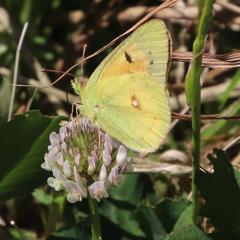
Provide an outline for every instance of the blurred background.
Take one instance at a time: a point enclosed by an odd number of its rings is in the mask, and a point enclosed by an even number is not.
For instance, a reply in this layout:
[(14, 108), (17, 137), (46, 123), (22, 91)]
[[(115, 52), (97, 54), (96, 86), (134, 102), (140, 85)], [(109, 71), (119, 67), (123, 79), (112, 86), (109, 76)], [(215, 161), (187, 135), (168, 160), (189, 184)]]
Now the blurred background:
[[(14, 106), (14, 113), (21, 114), (28, 110), (39, 109), (41, 113), (51, 116), (62, 115), (69, 116), (72, 104), (78, 102), (79, 98), (75, 96), (70, 84), (71, 76), (66, 76), (63, 80), (52, 86), (35, 91), (35, 88), (48, 85), (60, 76), (60, 72), (65, 71), (73, 65), (81, 61), (83, 52), (83, 46), (87, 43), (86, 56), (96, 51), (133, 25), (155, 7), (159, 5), (162, 1), (108, 0), (73, 1), (69, 0), (43, 0), (39, 1), (25, 0), (0, 0), (0, 115), (2, 119), (6, 119), (8, 112), (12, 86), (13, 71), (17, 46), (24, 22), (29, 24), (21, 51), (18, 80), (18, 84), (27, 84), (34, 87), (18, 87), (16, 94)], [(147, 158), (156, 162), (175, 166), (167, 175), (160, 172), (156, 174), (136, 174), (126, 176), (120, 188), (113, 191), (110, 200), (101, 202), (101, 213), (103, 220), (104, 239), (154, 239), (148, 236), (148, 230), (144, 230), (142, 222), (138, 223), (131, 213), (132, 208), (139, 211), (137, 216), (146, 216), (148, 210), (144, 211), (138, 209), (162, 202), (158, 209), (161, 213), (163, 206), (168, 206), (173, 203), (168, 198), (177, 199), (180, 213), (190, 204), (187, 198), (190, 192), (191, 125), (189, 121), (179, 121), (170, 133), (168, 140), (161, 150)], [(0, 239), (89, 239), (88, 209), (85, 202), (72, 206), (66, 202), (64, 193), (55, 193), (45, 187), (36, 190), (31, 194), (0, 205)], [(221, 68), (211, 69), (205, 68), (202, 78), (203, 82), (202, 97), (202, 114), (209, 114), (236, 115), (240, 114), (240, 70), (233, 68)], [(240, 50), (240, 1), (217, 0), (214, 6), (214, 18), (206, 44), (205, 52), (216, 54), (221, 54)], [(179, 0), (173, 8), (161, 11), (154, 16), (164, 20), (170, 32), (174, 52), (191, 52), (195, 34), (198, 12), (194, 0)], [(202, 153), (203, 158), (215, 147), (223, 148), (240, 134), (240, 125), (238, 121), (227, 120), (205, 121), (202, 125)], [(167, 86), (170, 94), (172, 110), (179, 113), (186, 105), (184, 93), (184, 80), (188, 65), (180, 61), (172, 61)], [(83, 66), (83, 73), (80, 67), (75, 68), (71, 73), (78, 77), (88, 78), (101, 61), (113, 48), (109, 48), (104, 52), (85, 62)], [(229, 153), (233, 164), (237, 167), (240, 162), (239, 145), (235, 145)], [(164, 228), (167, 233), (172, 230), (174, 221), (173, 216), (163, 223)], [(42, 72), (43, 68), (59, 71), (59, 73)], [(209, 164), (203, 160), (202, 165), (207, 168)]]

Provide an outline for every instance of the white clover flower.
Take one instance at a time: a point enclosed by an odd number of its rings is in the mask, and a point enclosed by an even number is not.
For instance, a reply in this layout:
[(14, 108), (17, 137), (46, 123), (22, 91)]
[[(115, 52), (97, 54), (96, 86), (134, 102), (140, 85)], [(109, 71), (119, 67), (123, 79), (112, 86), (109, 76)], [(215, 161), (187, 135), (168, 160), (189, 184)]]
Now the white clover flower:
[(89, 156), (88, 159), (88, 174), (91, 175), (94, 173), (96, 167), (96, 163), (94, 158), (91, 156)]
[(47, 181), (48, 185), (54, 188), (56, 190), (54, 191), (59, 191), (64, 189), (64, 182), (66, 181), (66, 177), (57, 169), (55, 169), (57, 168), (53, 169), (53, 174), (55, 178), (51, 177), (49, 177)]
[(105, 148), (103, 151), (103, 157), (104, 165), (108, 167), (111, 163), (111, 159), (112, 161), (111, 156), (108, 150)]
[(66, 180), (68, 181), (65, 181), (64, 185), (68, 193), (67, 195), (67, 199), (70, 203), (74, 203), (78, 201), (82, 201), (82, 199), (87, 197), (87, 192), (85, 188), (83, 187), (78, 183), (74, 182), (70, 180)]
[(101, 169), (99, 175), (99, 180), (101, 181), (105, 181), (107, 177), (107, 171), (105, 166), (104, 163), (101, 167)]
[(47, 180), (48, 185), (53, 188), (56, 190), (54, 191), (59, 191), (64, 189), (64, 188), (61, 181), (58, 180), (52, 177), (49, 177)]
[(65, 160), (63, 164), (63, 172), (65, 176), (69, 178), (71, 175), (71, 170), (70, 166), (69, 161)]
[(127, 157), (127, 152), (126, 148), (122, 145), (121, 144), (118, 150), (117, 156), (116, 157), (116, 161), (119, 166), (121, 166), (125, 164)]
[(108, 194), (105, 182), (104, 180), (99, 180), (101, 181), (97, 181), (92, 184), (88, 187), (89, 193), (91, 197), (97, 199), (95, 200), (100, 201), (101, 198), (107, 198), (108, 196)]
[(118, 184), (120, 180), (120, 176), (127, 164), (127, 151), (124, 146), (120, 145), (108, 135), (104, 133), (87, 119), (83, 118), (84, 119), (71, 120), (59, 129), (59, 134), (55, 132), (51, 133), (49, 137), (51, 145), (48, 146), (48, 151), (44, 158), (44, 163), (40, 166), (44, 169), (53, 173), (53, 177), (48, 178), (47, 183), (57, 191), (64, 190), (67, 192), (67, 198), (68, 202), (73, 203), (80, 201), (89, 195), (99, 201), (100, 199), (108, 197), (108, 190), (110, 187)]
[(112, 168), (110, 174), (109, 173), (108, 179), (109, 183), (113, 185), (117, 185), (119, 182), (120, 181), (119, 168), (120, 167), (116, 166)]

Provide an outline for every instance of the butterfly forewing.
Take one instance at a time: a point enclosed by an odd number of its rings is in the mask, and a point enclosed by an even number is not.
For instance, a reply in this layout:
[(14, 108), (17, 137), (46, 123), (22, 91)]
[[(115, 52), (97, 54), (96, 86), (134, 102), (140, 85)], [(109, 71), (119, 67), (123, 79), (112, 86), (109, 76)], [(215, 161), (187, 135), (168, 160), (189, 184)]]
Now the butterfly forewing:
[(163, 21), (155, 19), (148, 22), (143, 25), (139, 28), (108, 55), (95, 70), (92, 75), (89, 81), (89, 86), (96, 81), (99, 81), (106, 76), (112, 75), (116, 75), (128, 72), (148, 71), (151, 75), (155, 77), (165, 85), (167, 71), (171, 53), (171, 41), (170, 36)]

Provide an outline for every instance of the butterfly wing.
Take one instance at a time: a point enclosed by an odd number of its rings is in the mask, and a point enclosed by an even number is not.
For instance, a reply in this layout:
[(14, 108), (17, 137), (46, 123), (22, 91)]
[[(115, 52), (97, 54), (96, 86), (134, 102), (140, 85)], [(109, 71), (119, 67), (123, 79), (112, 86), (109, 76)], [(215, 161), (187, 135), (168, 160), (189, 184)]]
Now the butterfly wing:
[(164, 22), (160, 20), (155, 19), (149, 21), (140, 27), (136, 30), (106, 57), (101, 63), (95, 70), (92, 75), (88, 83), (89, 88), (95, 81), (99, 81), (106, 76), (123, 74), (127, 72), (147, 71), (153, 76), (157, 78), (161, 83), (165, 84), (167, 71), (168, 71), (168, 63), (170, 58), (171, 52), (171, 41), (170, 36)]
[(83, 114), (98, 123), (103, 130), (133, 150), (144, 152), (151, 152), (157, 149), (168, 131), (170, 123), (170, 112), (167, 94), (165, 88), (165, 84), (171, 48), (168, 33), (163, 22), (159, 20), (153, 20), (148, 22), (139, 28), (121, 44), (107, 56), (94, 72), (89, 81), (82, 92)]
[[(131, 149), (141, 152), (151, 152), (157, 149), (165, 137), (169, 128), (170, 120), (170, 114), (168, 100), (164, 86), (161, 86), (156, 79), (145, 73), (131, 73), (133, 74), (120, 75), (113, 78), (109, 77), (105, 78), (105, 81), (110, 85), (104, 89), (102, 93), (103, 98), (99, 101), (98, 110), (96, 114), (98, 124), (108, 133), (126, 145)], [(117, 81), (113, 88), (111, 85), (112, 81)]]

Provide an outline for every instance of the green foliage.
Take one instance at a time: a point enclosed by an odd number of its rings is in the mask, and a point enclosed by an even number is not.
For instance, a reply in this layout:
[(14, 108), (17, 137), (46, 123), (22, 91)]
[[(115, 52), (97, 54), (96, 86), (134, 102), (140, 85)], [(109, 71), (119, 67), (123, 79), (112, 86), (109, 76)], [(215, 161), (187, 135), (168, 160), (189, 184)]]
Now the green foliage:
[(3, 77), (2, 82), (0, 86), (0, 116), (4, 118), (7, 118), (9, 108), (11, 92), (11, 85), (9, 83), (9, 79)]
[(204, 232), (200, 230), (197, 226), (193, 225), (189, 225), (173, 232), (173, 233), (168, 236), (170, 237), (166, 239), (169, 240), (202, 240), (210, 240), (210, 238), (204, 234)]
[(143, 208), (139, 209), (137, 216), (139, 220), (141, 226), (145, 233), (146, 233), (147, 239), (158, 240), (163, 240), (166, 238), (167, 234), (166, 230), (164, 228), (162, 223), (155, 212), (154, 209), (152, 209), (148, 207), (141, 207)]
[[(232, 120), (225, 120), (223, 119), (216, 122), (217, 121), (215, 121), (210, 124), (205, 128), (203, 129), (202, 134), (202, 138), (206, 139), (205, 140), (204, 144), (208, 144), (215, 141), (214, 138), (216, 138), (218, 136), (225, 136), (233, 134), (237, 132), (240, 128), (239, 124), (236, 124), (236, 121)], [(240, 100), (238, 100), (233, 103), (226, 109), (224, 110), (222, 114), (225, 115), (239, 115), (240, 113)]]
[[(15, 228), (10, 228), (9, 233), (9, 238), (7, 239), (23, 240), (23, 239), (26, 240), (37, 240), (38, 238), (37, 239), (37, 235), (36, 233), (32, 231), (26, 230)], [(10, 237), (11, 235), (11, 239)]]
[(134, 236), (139, 237), (144, 237), (145, 235), (143, 231), (141, 229), (138, 223), (134, 218), (133, 216), (134, 212), (130, 209), (119, 208), (115, 205), (107, 201), (103, 201), (101, 204), (99, 211), (101, 215), (108, 219), (108, 221), (109, 221), (117, 226), (124, 231)]
[(36, 189), (32, 194), (33, 196), (36, 200), (44, 205), (48, 206), (48, 205), (52, 204), (54, 200), (53, 196), (48, 194), (44, 191), (40, 189)]
[(193, 206), (191, 205), (189, 206), (185, 209), (177, 220), (176, 224), (174, 226), (174, 230), (178, 230), (187, 226), (194, 224), (191, 215), (192, 217)]
[(74, 225), (71, 227), (70, 228), (62, 229), (53, 233), (53, 236), (56, 237), (57, 237), (57, 239), (69, 240), (74, 239), (76, 240), (81, 239), (91, 239), (90, 233), (86, 232), (82, 227), (82, 225), (78, 224), (80, 225)]
[[(139, 176), (141, 175), (135, 174), (124, 175), (118, 187), (116, 188), (112, 188), (110, 194), (111, 192), (111, 198), (113, 198), (115, 200), (126, 202), (128, 202), (130, 204), (135, 204), (133, 205), (139, 204), (142, 200), (143, 195), (144, 191), (144, 186), (146, 183), (147, 179)], [(131, 188), (128, 187), (131, 186)], [(127, 191), (127, 195), (126, 193)]]
[(0, 136), (5, 136), (0, 138), (0, 144), (1, 148), (0, 155), (1, 160), (0, 165), (1, 172), (0, 173), (0, 200), (2, 201), (28, 193), (30, 193), (32, 190), (45, 182), (47, 176), (46, 171), (41, 170), (40, 166), (43, 161), (49, 142), (49, 134), (53, 131), (59, 129), (59, 122), (64, 118), (60, 117), (55, 118), (45, 117), (35, 110), (15, 117), (11, 122), (2, 122), (0, 125)]
[[(148, 189), (148, 192), (141, 186), (143, 179), (138, 175), (129, 175), (125, 176), (120, 188), (116, 188), (111, 196), (114, 197), (114, 201), (105, 201), (100, 204), (100, 213), (117, 227), (123, 230), (132, 236), (137, 237), (137, 239), (141, 238), (150, 240), (159, 239), (168, 239), (170, 233), (174, 230), (184, 228), (192, 223), (191, 211), (189, 211), (190, 203), (191, 202), (184, 198), (177, 200), (165, 199), (158, 203), (151, 203), (145, 200), (149, 199), (149, 195), (153, 190)], [(128, 191), (131, 197), (124, 197)], [(139, 200), (137, 200), (134, 196), (139, 195)], [(122, 195), (117, 201), (115, 197)], [(137, 204), (133, 205), (133, 198)], [(130, 193), (136, 192), (136, 194), (132, 194)], [(142, 199), (142, 202), (138, 201)], [(107, 227), (108, 230), (109, 223)]]
[(236, 87), (239, 84), (240, 80), (240, 70), (238, 70), (235, 74), (231, 80), (230, 84), (229, 85), (225, 92), (219, 97), (220, 102), (220, 106), (219, 109), (222, 110), (230, 96), (230, 95), (232, 92)]
[(182, 222), (181, 218), (184, 218), (191, 222), (191, 213), (184, 217), (186, 215), (185, 213), (188, 208), (189, 210), (189, 207), (188, 207), (190, 203), (191, 202), (186, 199), (183, 198), (179, 200), (166, 199), (162, 201), (158, 204), (156, 208), (156, 212), (157, 216), (161, 219), (161, 223), (162, 222), (164, 227), (167, 231), (169, 233), (181, 223), (178, 222)]

